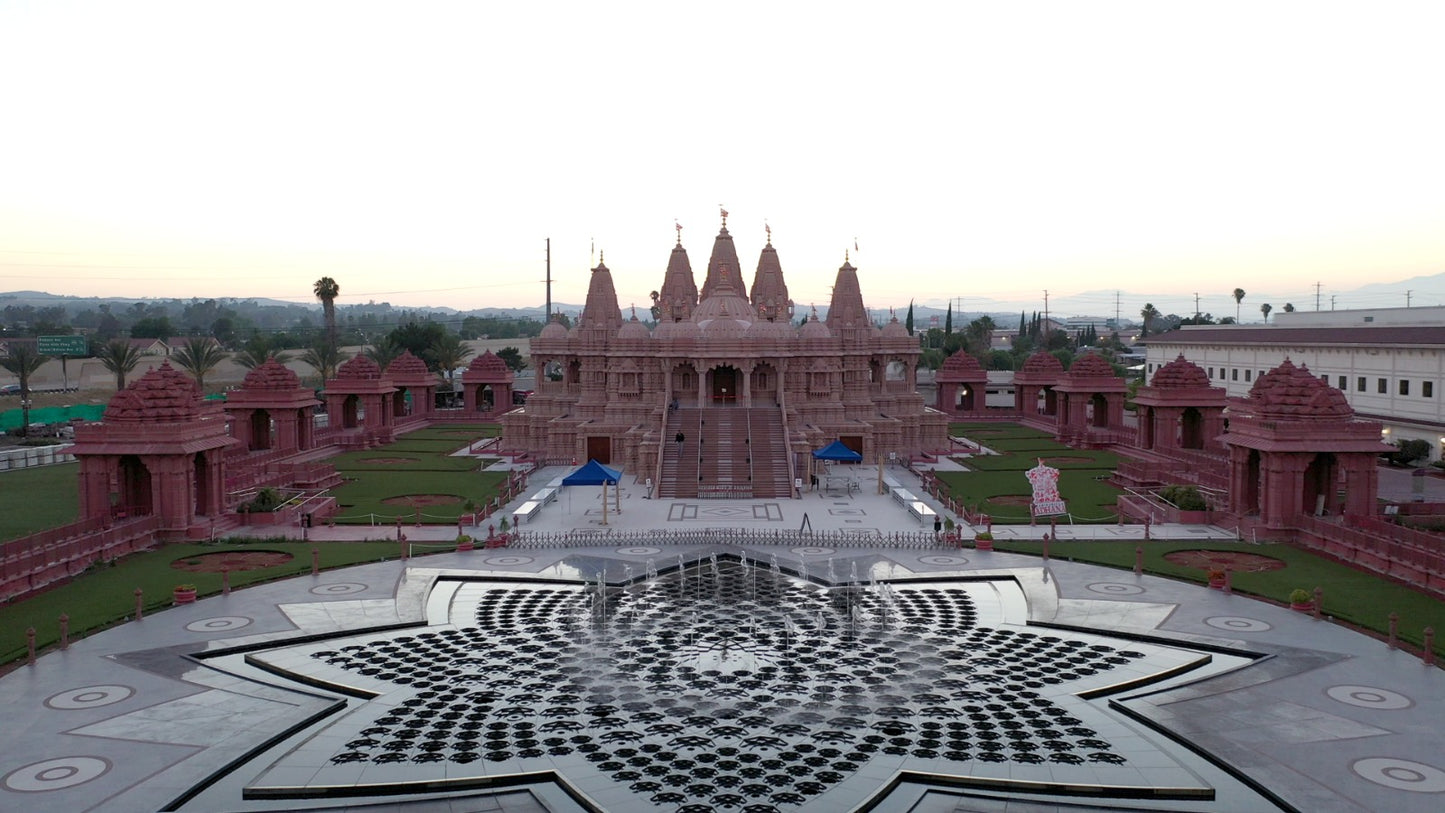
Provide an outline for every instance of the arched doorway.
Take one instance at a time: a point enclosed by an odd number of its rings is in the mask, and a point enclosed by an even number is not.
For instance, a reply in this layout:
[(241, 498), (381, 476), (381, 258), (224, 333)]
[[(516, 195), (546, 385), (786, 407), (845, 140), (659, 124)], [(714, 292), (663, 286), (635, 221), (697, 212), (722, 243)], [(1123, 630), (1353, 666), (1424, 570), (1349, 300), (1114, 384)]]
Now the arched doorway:
[(1204, 440), (1203, 416), (1196, 407), (1186, 407), (1183, 412), (1180, 423), (1180, 447), (1187, 449), (1204, 449)]
[(729, 365), (724, 365), (712, 369), (710, 373), (711, 383), (709, 394), (711, 400), (716, 404), (729, 404), (736, 403), (739, 397), (739, 389), (740, 375), (737, 369)]
[(1090, 397), (1091, 421), (1093, 427), (1100, 428), (1106, 428), (1109, 424), (1109, 418), (1108, 399), (1101, 393), (1095, 393)]
[(1250, 449), (1246, 460), (1245, 483), (1244, 494), (1241, 495), (1243, 514), (1258, 514), (1260, 509), (1261, 454), (1258, 450)]
[(1302, 507), (1306, 514), (1321, 515), (1328, 509), (1337, 474), (1337, 462), (1334, 453), (1320, 453), (1314, 457), (1304, 471), (1302, 486)]
[(250, 451), (259, 451), (271, 448), (273, 436), (271, 415), (264, 409), (257, 409), (252, 412), (250, 418)]
[(211, 480), (208, 474), (208, 468), (205, 453), (199, 452), (194, 455), (193, 462), (194, 497), (194, 512), (199, 515), (210, 515), (209, 509), (212, 486)]
[(140, 458), (134, 455), (123, 455), (118, 462), (118, 490), (116, 510), (121, 516), (143, 516), (152, 514), (153, 502), (151, 476), (148, 469)]
[(359, 396), (350, 393), (342, 402), (340, 421), (340, 428), (351, 429), (358, 427), (363, 416), (361, 410)]

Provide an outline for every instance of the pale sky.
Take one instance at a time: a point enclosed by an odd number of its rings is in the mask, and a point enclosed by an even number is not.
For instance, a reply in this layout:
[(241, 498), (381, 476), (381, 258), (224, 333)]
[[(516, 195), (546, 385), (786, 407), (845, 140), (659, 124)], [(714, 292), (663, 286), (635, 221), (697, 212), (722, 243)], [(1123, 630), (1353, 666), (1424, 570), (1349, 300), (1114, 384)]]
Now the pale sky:
[[(1112, 316), (1117, 289), (1127, 318), (1150, 296), (1163, 313), (1202, 310), (1233, 316), (1232, 288), (1245, 288), (1244, 319), (1258, 321), (1261, 301), (1312, 308), (1318, 282), (1324, 298), (1362, 285), (1445, 271), (1445, 3), (1333, 2), (784, 3), (266, 2), (0, 0), (0, 288), (92, 296), (267, 297), (309, 302), (315, 278), (334, 276), (345, 304), (512, 306), (543, 303), (544, 239), (552, 238), (554, 300), (583, 301), (594, 242), (613, 272), (620, 304), (644, 308), (661, 281), (679, 220), (699, 285), (723, 204), (750, 283), (767, 221), (797, 305), (826, 304), (836, 270), (849, 250), (870, 308), (955, 301), (963, 310), (1042, 308), (1046, 289), (1054, 311)], [(1342, 297), (1341, 307), (1405, 305), (1400, 301)], [(1445, 291), (1425, 291), (1415, 304), (1445, 300)]]

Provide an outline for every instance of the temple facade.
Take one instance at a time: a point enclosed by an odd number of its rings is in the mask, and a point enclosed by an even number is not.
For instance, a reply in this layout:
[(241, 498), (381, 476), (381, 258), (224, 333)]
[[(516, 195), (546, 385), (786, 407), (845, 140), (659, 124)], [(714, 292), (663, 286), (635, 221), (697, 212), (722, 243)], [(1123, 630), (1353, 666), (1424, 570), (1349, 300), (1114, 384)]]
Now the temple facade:
[(527, 451), (547, 462), (596, 461), (622, 467), (639, 482), (656, 481), (659, 496), (781, 497), (795, 494), (795, 482), (807, 478), (811, 451), (838, 439), (869, 461), (907, 458), (945, 447), (947, 417), (925, 405), (915, 386), (920, 346), (896, 318), (881, 328), (872, 324), (863, 303), (857, 270), (847, 261), (838, 269), (826, 320), (812, 314), (798, 326), (777, 251), (769, 240), (760, 253), (749, 296), (733, 239), (724, 223), (714, 242), (700, 290), (680, 238), (673, 248), (652, 309), (658, 325), (650, 330), (635, 314), (622, 318), (609, 269), (602, 263), (592, 270), (584, 312), (570, 330), (555, 320), (530, 345), (539, 383), (525, 406), (503, 415), (503, 448)]

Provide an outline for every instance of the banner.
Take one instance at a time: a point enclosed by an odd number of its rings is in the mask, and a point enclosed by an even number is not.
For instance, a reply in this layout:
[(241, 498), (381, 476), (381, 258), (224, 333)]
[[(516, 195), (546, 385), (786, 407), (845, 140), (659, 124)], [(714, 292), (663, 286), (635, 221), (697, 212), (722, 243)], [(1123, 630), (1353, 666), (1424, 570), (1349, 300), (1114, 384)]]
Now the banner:
[(1059, 470), (1046, 466), (1041, 459), (1036, 467), (1027, 471), (1025, 475), (1032, 487), (1031, 513), (1034, 517), (1063, 514), (1067, 513), (1067, 508), (1058, 491)]

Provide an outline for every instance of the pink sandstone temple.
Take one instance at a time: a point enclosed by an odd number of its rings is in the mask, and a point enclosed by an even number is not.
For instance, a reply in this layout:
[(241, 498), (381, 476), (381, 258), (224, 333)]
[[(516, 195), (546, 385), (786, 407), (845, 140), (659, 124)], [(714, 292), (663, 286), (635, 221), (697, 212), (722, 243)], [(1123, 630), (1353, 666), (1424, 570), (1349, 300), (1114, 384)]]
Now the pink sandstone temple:
[(700, 291), (680, 236), (671, 253), (660, 289), (653, 296), (657, 327), (650, 331), (636, 316), (623, 320), (609, 269), (602, 263), (592, 270), (584, 312), (570, 331), (555, 320), (530, 345), (539, 383), (524, 407), (502, 416), (504, 446), (556, 464), (593, 459), (626, 469), (630, 477), (656, 482), (658, 497), (788, 497), (810, 472), (811, 451), (838, 440), (871, 463), (879, 459), (904, 459), (946, 447), (947, 416), (925, 405), (915, 386), (921, 347), (896, 318), (880, 329), (871, 322), (863, 302), (857, 271), (847, 260), (838, 270), (826, 319), (813, 314), (798, 327), (777, 251), (769, 239), (761, 251), (749, 294), (724, 216)]

